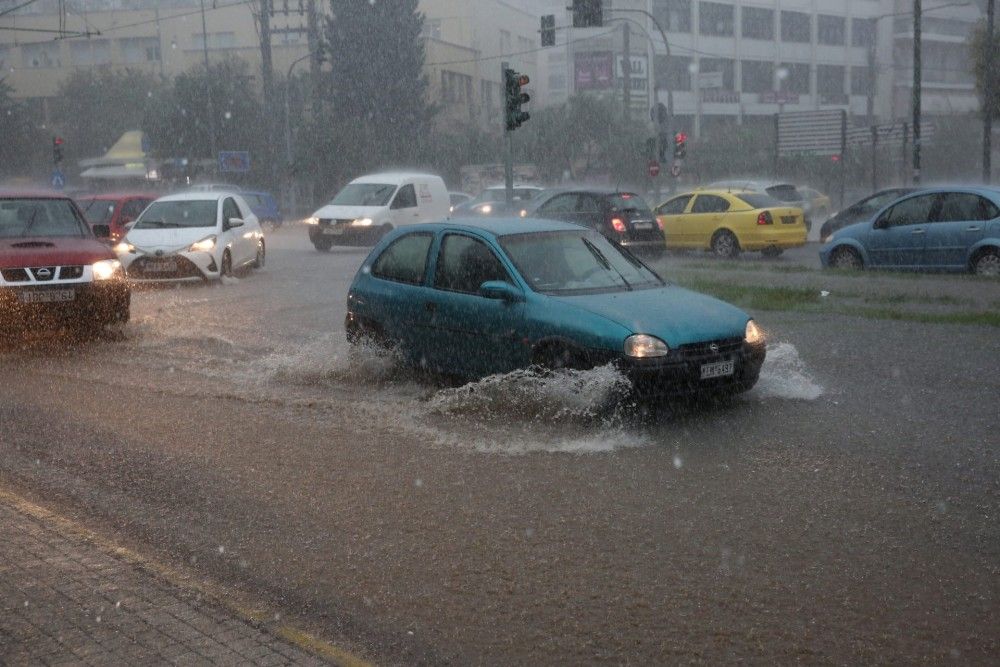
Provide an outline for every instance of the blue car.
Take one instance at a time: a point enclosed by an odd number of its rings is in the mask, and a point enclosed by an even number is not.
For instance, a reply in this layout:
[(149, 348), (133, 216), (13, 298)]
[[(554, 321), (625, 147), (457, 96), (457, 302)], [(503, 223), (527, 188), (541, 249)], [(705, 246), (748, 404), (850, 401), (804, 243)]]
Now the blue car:
[(584, 369), (615, 362), (629, 378), (638, 397), (696, 393), (733, 393), (746, 391), (756, 383), (766, 353), (763, 333), (745, 312), (725, 302), (669, 284), (630, 253), (592, 229), (571, 223), (531, 219), (469, 219), (409, 226), (390, 232), (372, 251), (356, 275), (349, 291), (345, 329), (351, 343), (368, 340), (398, 349), (410, 364), (436, 373), (472, 379), (531, 366)]
[(831, 239), (819, 252), (823, 267), (859, 270), (867, 268), (969, 272), (982, 275), (1000, 276), (1000, 190), (984, 187), (922, 189), (894, 201), (866, 221), (845, 227), (835, 233)]
[(262, 228), (266, 230), (273, 230), (283, 224), (283, 216), (277, 203), (273, 196), (269, 193), (260, 191), (240, 191), (243, 196), (260, 222)]

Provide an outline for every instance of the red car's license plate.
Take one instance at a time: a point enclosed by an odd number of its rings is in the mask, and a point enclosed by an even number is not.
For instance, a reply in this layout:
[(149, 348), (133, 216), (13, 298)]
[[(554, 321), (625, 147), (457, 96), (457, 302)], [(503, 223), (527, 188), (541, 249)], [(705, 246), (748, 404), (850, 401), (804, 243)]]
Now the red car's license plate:
[(20, 292), (19, 297), (21, 302), (26, 304), (35, 303), (48, 303), (73, 301), (75, 298), (75, 291), (71, 289), (57, 289), (53, 290), (25, 290)]

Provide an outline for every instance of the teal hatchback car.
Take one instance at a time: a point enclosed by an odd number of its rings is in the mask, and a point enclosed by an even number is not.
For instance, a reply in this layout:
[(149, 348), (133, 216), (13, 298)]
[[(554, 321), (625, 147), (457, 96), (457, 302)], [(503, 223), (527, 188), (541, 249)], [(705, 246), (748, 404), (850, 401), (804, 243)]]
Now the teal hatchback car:
[(432, 372), (472, 379), (531, 366), (584, 369), (615, 362), (631, 381), (638, 396), (701, 393), (738, 393), (755, 385), (766, 353), (763, 333), (744, 311), (719, 300), (669, 284), (635, 257), (594, 230), (570, 223), (527, 219), (475, 219), (409, 226), (390, 233), (376, 246), (360, 268), (349, 291), (345, 327), (349, 341), (371, 340), (397, 348), (409, 363)]

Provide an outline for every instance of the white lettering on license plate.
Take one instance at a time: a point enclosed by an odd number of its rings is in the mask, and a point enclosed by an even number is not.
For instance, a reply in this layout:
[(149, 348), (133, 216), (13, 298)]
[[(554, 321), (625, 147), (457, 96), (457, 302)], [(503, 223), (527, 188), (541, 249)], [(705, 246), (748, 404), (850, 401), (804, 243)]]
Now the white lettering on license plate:
[(34, 290), (21, 292), (19, 296), (22, 303), (43, 303), (64, 302), (73, 301), (75, 298), (75, 291), (71, 289), (61, 289), (59, 290)]
[(732, 375), (734, 372), (734, 360), (723, 361), (705, 364), (701, 365), (701, 371), (700, 376), (702, 380)]

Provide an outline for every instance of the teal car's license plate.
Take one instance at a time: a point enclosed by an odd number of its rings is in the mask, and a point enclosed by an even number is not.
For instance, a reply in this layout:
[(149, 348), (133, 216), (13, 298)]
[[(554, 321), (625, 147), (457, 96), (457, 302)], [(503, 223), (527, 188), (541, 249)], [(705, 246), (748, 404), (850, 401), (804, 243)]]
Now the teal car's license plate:
[(720, 377), (729, 376), (734, 373), (734, 360), (723, 361), (705, 364), (701, 366), (700, 376), (702, 380)]

